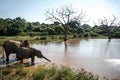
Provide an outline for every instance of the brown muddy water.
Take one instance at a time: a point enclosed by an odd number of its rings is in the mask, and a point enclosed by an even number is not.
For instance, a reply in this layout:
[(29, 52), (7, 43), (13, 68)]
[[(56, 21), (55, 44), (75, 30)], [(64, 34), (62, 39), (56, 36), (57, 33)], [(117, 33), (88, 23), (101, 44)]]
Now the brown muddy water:
[[(86, 40), (72, 39), (74, 40), (69, 40), (67, 43), (68, 46), (66, 47), (64, 46), (64, 42), (62, 42), (56, 43), (52, 42), (45, 44), (34, 44), (30, 46), (32, 47), (42, 51), (44, 56), (45, 56), (53, 62), (49, 63), (48, 64), (56, 63), (54, 64), (58, 65), (63, 65), (68, 66), (75, 69), (79, 69), (83, 68), (88, 71), (101, 76), (105, 76), (109, 78), (110, 79), (120, 80), (120, 39), (113, 39), (110, 41), (107, 39), (90, 39)], [(36, 65), (41, 64), (43, 64), (47, 62), (46, 60), (42, 59), (35, 58), (35, 63)]]

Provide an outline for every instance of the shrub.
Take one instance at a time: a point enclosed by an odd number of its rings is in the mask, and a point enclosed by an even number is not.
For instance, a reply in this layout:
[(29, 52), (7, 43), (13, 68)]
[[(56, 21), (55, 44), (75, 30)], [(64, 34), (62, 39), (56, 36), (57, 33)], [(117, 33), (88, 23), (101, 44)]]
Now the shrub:
[(113, 34), (112, 37), (116, 38), (120, 38), (120, 32), (117, 32)]
[(90, 33), (91, 37), (95, 37), (100, 36), (96, 33), (92, 32)]
[[(101, 79), (97, 76), (93, 74), (90, 72), (88, 72), (83, 69), (78, 70), (74, 70), (70, 68), (65, 66), (57, 67), (56, 65), (52, 65), (52, 66), (41, 68), (41, 67), (36, 68), (31, 74), (30, 71), (27, 71), (31, 69), (30, 67), (30, 69), (26, 68), (23, 67), (25, 66), (17, 66), (13, 68), (13, 66), (11, 67), (6, 67), (8, 68), (4, 69), (4, 73), (0, 74), (0, 78), (0, 80), (3, 79), (1, 80), (109, 80), (105, 77), (103, 77), (103, 79), (101, 77)], [(15, 74), (11, 74), (11, 73), (15, 71)], [(0, 70), (0, 73), (2, 72), (1, 68)]]
[(84, 37), (90, 37), (90, 35), (87, 31), (84, 35)]
[(47, 36), (40, 36), (42, 37), (37, 37), (36, 40), (46, 40), (47, 38)]
[[(94, 75), (90, 72), (85, 71), (84, 69), (78, 70), (72, 70), (71, 68), (64, 66), (60, 66), (62, 67), (58, 69), (58, 67), (57, 67), (54, 65), (48, 68), (45, 68), (38, 70), (34, 73), (33, 74), (33, 80), (99, 80), (99, 77)], [(108, 79), (103, 79), (106, 80)]]
[(79, 35), (75, 34), (74, 33), (73, 38), (77, 38), (78, 36)]
[(48, 38), (46, 36), (42, 36), (41, 35), (40, 40), (46, 40)]

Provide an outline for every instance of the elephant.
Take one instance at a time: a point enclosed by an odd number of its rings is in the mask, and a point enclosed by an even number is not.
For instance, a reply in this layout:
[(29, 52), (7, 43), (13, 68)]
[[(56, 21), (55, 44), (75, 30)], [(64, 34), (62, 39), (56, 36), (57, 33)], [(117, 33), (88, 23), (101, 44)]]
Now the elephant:
[(48, 59), (44, 56), (43, 55), (41, 51), (31, 47), (28, 48), (24, 47), (20, 47), (18, 50), (17, 58), (17, 62), (18, 60), (22, 61), (20, 62), (23, 63), (23, 59), (26, 59), (31, 58), (31, 64), (34, 64), (35, 55), (36, 56), (39, 58), (43, 58), (50, 62), (51, 60)]
[[(9, 63), (9, 55), (13, 53), (17, 54), (18, 53), (18, 49), (21, 47), (29, 47), (29, 43), (28, 40), (22, 40), (18, 41), (12, 40), (8, 40), (4, 42), (2, 46), (4, 51), (5, 51), (6, 55), (6, 62)], [(4, 54), (3, 52), (3, 56), (4, 58)]]

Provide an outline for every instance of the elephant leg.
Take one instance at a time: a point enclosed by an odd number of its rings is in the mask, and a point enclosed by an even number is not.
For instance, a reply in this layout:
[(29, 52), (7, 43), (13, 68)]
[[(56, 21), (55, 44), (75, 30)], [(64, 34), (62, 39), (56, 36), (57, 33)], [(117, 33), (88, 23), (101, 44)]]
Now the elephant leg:
[(6, 54), (6, 59), (8, 65), (9, 62), (9, 54)]
[(31, 57), (31, 64), (34, 65), (34, 57)]
[(6, 58), (6, 64), (10, 63), (9, 62), (9, 57), (10, 53), (8, 49), (5, 48)]
[(21, 59), (21, 63), (23, 63), (23, 59)]
[(16, 54), (16, 59), (17, 61), (20, 60), (17, 52)]

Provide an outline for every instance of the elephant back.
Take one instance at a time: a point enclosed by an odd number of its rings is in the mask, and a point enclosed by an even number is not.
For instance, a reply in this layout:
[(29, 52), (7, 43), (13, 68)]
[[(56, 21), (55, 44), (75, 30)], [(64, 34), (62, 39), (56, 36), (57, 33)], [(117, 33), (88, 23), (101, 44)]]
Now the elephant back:
[(33, 56), (33, 50), (30, 48), (24, 47), (20, 47), (18, 50), (17, 58), (19, 59), (24, 58), (28, 58), (32, 56)]
[(17, 50), (20, 46), (21, 42), (17, 41), (9, 40), (7, 41), (5, 41), (3, 45), (3, 48), (13, 50)]

